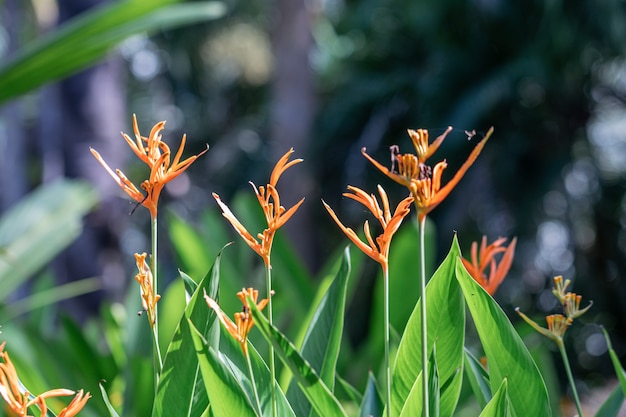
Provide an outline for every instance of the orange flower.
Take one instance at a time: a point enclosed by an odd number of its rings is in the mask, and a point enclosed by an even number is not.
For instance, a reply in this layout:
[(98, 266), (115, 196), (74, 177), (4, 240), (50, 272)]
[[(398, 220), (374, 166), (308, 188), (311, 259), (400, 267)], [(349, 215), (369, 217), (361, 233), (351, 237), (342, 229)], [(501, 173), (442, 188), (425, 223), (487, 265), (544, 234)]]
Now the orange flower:
[(204, 297), (208, 306), (214, 310), (222, 324), (226, 329), (240, 344), (245, 355), (248, 355), (247, 339), (248, 335), (254, 324), (254, 322), (250, 313), (250, 308), (246, 297), (248, 296), (252, 299), (259, 310), (263, 310), (269, 301), (269, 298), (264, 299), (257, 303), (258, 295), (258, 291), (251, 288), (246, 289), (244, 288), (239, 293), (238, 291), (237, 296), (241, 301), (243, 305), (242, 312), (234, 313), (235, 323), (222, 311), (217, 302), (208, 296), (205, 291)]
[(554, 341), (557, 345), (562, 346), (563, 342), (563, 337), (566, 331), (572, 323), (573, 320), (560, 314), (555, 314), (546, 316), (546, 320), (548, 327), (547, 329), (542, 327), (519, 310), (519, 307), (514, 310), (529, 324), (538, 332)]
[(328, 204), (322, 201), (326, 209), (337, 224), (341, 229), (355, 245), (371, 258), (386, 268), (388, 264), (388, 257), (390, 244), (393, 236), (398, 229), (405, 216), (409, 214), (411, 204), (414, 199), (410, 196), (400, 202), (392, 217), (387, 195), (382, 187), (378, 184), (378, 191), (380, 195), (383, 206), (381, 208), (374, 194), (369, 195), (364, 191), (356, 187), (348, 186), (348, 189), (354, 193), (344, 193), (343, 195), (356, 201), (367, 207), (380, 223), (383, 229), (383, 233), (378, 236), (375, 241), (372, 237), (368, 221), (364, 222), (364, 231), (367, 243), (363, 242), (352, 229), (344, 226), (333, 211)]
[[(28, 408), (36, 405), (40, 410), (42, 416), (47, 414), (47, 406), (45, 402), (47, 398), (72, 395), (76, 392), (68, 389), (55, 389), (47, 391), (33, 398), (27, 390), (25, 390), (19, 379), (15, 368), (9, 356), (8, 352), (4, 352), (5, 342), (0, 345), (0, 388), (0, 395), (5, 401), (12, 412), (19, 417), (28, 417)], [(82, 409), (86, 402), (90, 397), (89, 392), (84, 398), (82, 395), (83, 391), (81, 390), (67, 408), (61, 411), (58, 417), (73, 417)]]
[[(488, 246), (487, 243), (487, 237), (483, 236), (479, 254), (477, 242), (473, 242), (471, 248), (471, 262), (462, 258), (462, 262), (470, 274), (490, 295), (494, 294), (506, 276), (512, 264), (516, 242), (516, 237), (512, 240), (508, 247), (503, 246), (506, 238), (499, 238)], [(500, 253), (504, 253), (501, 258), (498, 265), (495, 256)], [(489, 277), (485, 274), (485, 270), (489, 267)]]
[(156, 308), (156, 303), (160, 300), (160, 295), (156, 294), (153, 284), (153, 276), (150, 267), (146, 261), (147, 253), (137, 254), (135, 254), (136, 263), (139, 273), (135, 276), (135, 280), (139, 283), (140, 287), (143, 308), (147, 313), (150, 326), (153, 327), (156, 322), (156, 318), (155, 314)]
[(424, 129), (415, 130), (408, 130), (417, 154), (400, 154), (397, 146), (392, 146), (392, 168), (388, 169), (368, 155), (365, 148), (362, 148), (362, 154), (377, 168), (391, 179), (408, 188), (413, 198), (418, 211), (418, 217), (420, 221), (447, 197), (479, 155), (486, 142), (492, 136), (493, 128), (489, 130), (454, 176), (445, 186), (441, 187), (442, 174), (447, 167), (445, 160), (438, 163), (432, 168), (424, 163), (438, 148), (452, 128), (448, 127), (446, 131), (435, 140), (432, 144), (428, 145), (428, 131)]
[(152, 218), (156, 218), (158, 202), (160, 194), (165, 185), (184, 172), (196, 159), (207, 151), (208, 147), (199, 154), (180, 161), (186, 141), (186, 135), (183, 135), (181, 144), (172, 162), (170, 147), (161, 140), (160, 132), (164, 129), (165, 121), (158, 122), (152, 129), (148, 137), (141, 136), (138, 128), (136, 116), (133, 114), (133, 123), (135, 138), (134, 142), (128, 135), (121, 133), (133, 152), (150, 168), (150, 178), (141, 183), (140, 188), (148, 194), (144, 195), (119, 169), (112, 170), (97, 151), (90, 147), (90, 151), (124, 191), (137, 202), (149, 210)]
[(220, 198), (216, 193), (212, 194), (220, 207), (224, 216), (231, 224), (237, 232), (244, 240), (258, 255), (262, 257), (268, 267), (270, 263), (270, 254), (274, 236), (277, 230), (287, 222), (303, 202), (303, 198), (287, 211), (280, 203), (280, 198), (277, 190), (276, 185), (281, 175), (290, 167), (301, 162), (303, 159), (296, 159), (288, 162), (290, 156), (294, 151), (292, 147), (276, 164), (271, 174), (269, 183), (265, 186), (259, 186), (258, 188), (250, 181), (259, 202), (264, 213), (268, 227), (261, 233), (257, 235), (258, 240), (249, 233), (245, 227), (241, 224), (228, 207)]

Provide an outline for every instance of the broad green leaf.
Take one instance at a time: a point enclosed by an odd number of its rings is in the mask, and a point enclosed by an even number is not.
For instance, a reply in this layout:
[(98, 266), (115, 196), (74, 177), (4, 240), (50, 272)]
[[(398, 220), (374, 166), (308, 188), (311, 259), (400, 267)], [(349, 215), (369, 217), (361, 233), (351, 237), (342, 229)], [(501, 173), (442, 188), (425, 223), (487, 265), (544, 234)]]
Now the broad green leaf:
[(624, 393), (620, 385), (618, 383), (606, 399), (596, 413), (595, 417), (616, 417), (620, 416), (620, 412), (625, 398)]
[[(242, 350), (241, 346), (221, 325), (220, 352), (223, 354), (222, 359), (227, 364), (235, 376), (242, 390), (248, 397), (249, 402), (255, 403), (247, 362)], [(265, 417), (272, 417), (272, 412), (271, 397), (272, 393), (271, 386), (271, 375), (268, 367), (252, 344), (248, 340), (248, 347), (251, 365), (262, 411), (261, 415)], [(277, 410), (278, 416), (285, 417), (296, 416), (280, 387), (278, 383), (274, 381), (274, 385), (277, 395)]]
[(481, 413), (479, 417), (507, 417), (511, 414), (509, 413), (508, 400), (508, 391), (507, 380), (505, 377), (502, 381), (500, 386), (489, 403), (485, 407)]
[(508, 393), (512, 414), (517, 417), (528, 416), (551, 416), (551, 410), (545, 384), (535, 363), (520, 337), (503, 311), (495, 301), (469, 274), (465, 269), (459, 258), (456, 267), (456, 276), (460, 285), (487, 358), (492, 392), (498, 389), (505, 377), (508, 381)]
[(613, 347), (608, 333), (604, 327), (601, 328), (604, 334), (609, 352), (610, 357), (612, 362), (622, 390), (625, 397), (626, 395), (626, 372), (623, 368), (619, 360), (619, 358)]
[(257, 416), (246, 395), (242, 390), (235, 376), (225, 360), (221, 357), (221, 353), (215, 350), (213, 346), (209, 346), (208, 343), (189, 320), (189, 331), (191, 335), (195, 346), (202, 375), (208, 397), (211, 404), (211, 412), (216, 417), (250, 417)]
[(61, 251), (76, 239), (82, 230), (82, 218), (97, 203), (97, 197), (92, 187), (86, 183), (68, 180), (59, 180), (52, 183), (43, 185), (25, 197), (0, 218), (0, 288), (0, 303), (4, 303), (18, 286), (42, 268)]
[[(458, 372), (463, 367), (463, 351), (465, 324), (465, 311), (462, 295), (454, 274), (455, 270), (456, 258), (461, 254), (455, 237), (450, 251), (427, 285), (426, 294), (428, 317), (428, 345), (430, 351), (437, 340), (436, 359), (440, 383), (446, 389), (441, 391), (440, 406), (440, 415), (446, 417), (452, 415), (459, 397), (462, 380), (462, 372)], [(415, 307), (406, 327), (400, 343), (393, 368), (392, 385), (391, 412), (392, 416), (399, 416), (407, 398), (422, 370), (421, 327), (421, 298)], [(418, 285), (419, 276), (415, 273), (415, 285)]]
[[(301, 356), (308, 361), (329, 389), (334, 390), (335, 372), (343, 331), (347, 284), (350, 273), (350, 259), (349, 248), (346, 248), (343, 253), (342, 262), (332, 283), (316, 307), (305, 336), (301, 349)], [(297, 379), (293, 378), (287, 392), (287, 397), (299, 416), (311, 415), (311, 405), (306, 399), (304, 394), (298, 387)]]
[(360, 407), (358, 417), (382, 417), (384, 406), (383, 401), (378, 391), (375, 378), (371, 371), (370, 373), (369, 371), (367, 383)]
[(475, 397), (482, 410), (492, 397), (488, 373), (476, 358), (465, 348), (464, 353), (465, 360), (464, 365), (465, 372)]
[[(429, 358), (428, 369), (429, 377), (428, 381), (429, 403), (429, 411), (428, 415), (432, 417), (439, 417), (440, 413), (440, 395), (439, 378), (437, 370), (436, 357), (436, 350), (434, 346)], [(403, 406), (400, 417), (405, 417), (420, 416), (424, 413), (423, 404), (423, 387), (422, 374), (420, 373), (413, 386)]]
[(99, 7), (78, 16), (50, 34), (41, 37), (20, 49), (14, 58), (0, 69), (0, 103), (52, 81), (68, 76), (96, 62), (107, 54), (120, 42), (131, 35), (148, 31), (161, 30), (220, 17), (226, 9), (220, 2), (203, 2), (172, 4), (174, 0), (155, 0), (151, 1), (133, 0), (126, 0)]
[(296, 378), (300, 387), (303, 391), (317, 413), (322, 416), (327, 417), (346, 416), (345, 412), (330, 390), (307, 361), (299, 354), (295, 347), (283, 334), (270, 324), (266, 317), (260, 312), (252, 300), (248, 299), (252, 315), (255, 323), (265, 338), (273, 345), (275, 352), (285, 365), (289, 367)]
[[(358, 404), (362, 403), (363, 399), (363, 394), (359, 391), (347, 381), (338, 374), (336, 376), (336, 384), (335, 393), (339, 398), (340, 393), (344, 393), (346, 398), (355, 403)], [(374, 379), (375, 382), (375, 376)]]
[(221, 252), (217, 257), (213, 266), (197, 287), (187, 306), (165, 355), (162, 374), (160, 379), (153, 410), (153, 416), (169, 416), (173, 415), (190, 416), (200, 416), (209, 404), (204, 389), (197, 381), (201, 378), (191, 330), (187, 327), (189, 318), (204, 338), (209, 340), (212, 346), (217, 346), (219, 342), (219, 324), (213, 311), (207, 305), (203, 297), (205, 291), (213, 300), (218, 298)]

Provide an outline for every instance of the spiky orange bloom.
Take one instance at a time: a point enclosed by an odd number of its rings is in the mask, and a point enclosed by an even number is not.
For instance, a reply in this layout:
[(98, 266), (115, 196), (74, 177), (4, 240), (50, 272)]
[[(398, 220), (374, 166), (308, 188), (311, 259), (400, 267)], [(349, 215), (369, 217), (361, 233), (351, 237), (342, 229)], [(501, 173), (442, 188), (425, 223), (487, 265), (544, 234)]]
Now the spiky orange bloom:
[(304, 197), (287, 211), (280, 203), (280, 198), (277, 190), (276, 185), (281, 175), (290, 167), (303, 161), (302, 159), (296, 159), (289, 162), (289, 158), (294, 151), (292, 147), (288, 152), (284, 154), (276, 164), (271, 174), (269, 183), (265, 186), (259, 186), (258, 188), (250, 181), (265, 216), (268, 227), (261, 233), (257, 234), (257, 238), (253, 237), (249, 231), (241, 224), (226, 204), (222, 202), (218, 194), (212, 193), (222, 211), (223, 216), (228, 220), (237, 232), (244, 240), (257, 254), (263, 258), (266, 266), (270, 266), (270, 254), (274, 236), (277, 230), (287, 222), (303, 202)]
[(468, 158), (447, 184), (441, 188), (442, 173), (447, 167), (446, 160), (439, 162), (432, 168), (424, 163), (436, 151), (452, 128), (449, 128), (431, 144), (428, 144), (428, 131), (424, 129), (414, 130), (408, 130), (417, 154), (400, 154), (397, 146), (392, 146), (392, 168), (388, 169), (368, 155), (365, 148), (362, 148), (362, 154), (378, 169), (394, 181), (408, 188), (414, 200), (415, 205), (418, 211), (418, 220), (423, 220), (425, 216), (444, 200), (461, 179), (476, 159), (487, 141), (493, 133), (493, 128), (491, 128), (470, 154)]
[[(28, 391), (24, 390), (8, 352), (4, 352), (5, 342), (0, 345), (0, 395), (5, 401), (12, 412), (18, 417), (28, 417), (28, 408), (32, 406), (37, 406), (40, 410), (42, 416), (47, 414), (47, 406), (45, 400), (52, 397), (56, 397), (73, 395), (75, 392), (68, 389), (55, 389), (47, 391), (33, 398)], [(84, 397), (82, 389), (67, 407), (60, 412), (59, 417), (73, 417), (83, 408), (87, 400), (91, 397), (88, 392)]]
[(237, 296), (241, 301), (243, 305), (242, 312), (238, 312), (234, 314), (235, 322), (232, 321), (221, 309), (217, 302), (208, 296), (205, 291), (204, 297), (208, 306), (214, 310), (222, 324), (226, 329), (240, 344), (245, 355), (248, 355), (247, 339), (248, 335), (254, 324), (254, 322), (250, 313), (250, 308), (247, 299), (247, 295), (252, 299), (259, 310), (263, 310), (269, 301), (269, 298), (264, 299), (257, 303), (258, 295), (258, 290), (251, 288), (246, 289), (242, 287), (242, 291), (238, 292)]
[[(502, 237), (498, 239), (489, 245), (487, 245), (487, 237), (483, 236), (479, 252), (477, 242), (473, 242), (471, 248), (471, 261), (462, 258), (462, 262), (469, 273), (490, 295), (494, 294), (506, 276), (512, 264), (517, 238), (512, 240), (508, 247), (503, 245), (507, 239)], [(494, 257), (499, 253), (504, 253), (498, 263)], [(489, 266), (489, 277), (485, 272)]]
[(152, 218), (156, 218), (159, 197), (162, 190), (166, 184), (181, 174), (200, 156), (206, 152), (208, 148), (198, 154), (181, 161), (182, 155), (186, 141), (186, 135), (182, 136), (181, 144), (172, 162), (170, 147), (161, 140), (161, 132), (164, 128), (165, 121), (158, 122), (152, 129), (149, 137), (141, 136), (138, 128), (136, 116), (133, 114), (133, 125), (135, 137), (135, 142), (126, 134), (121, 133), (132, 150), (150, 169), (149, 179), (142, 182), (140, 188), (145, 191), (145, 195), (118, 169), (112, 170), (97, 151), (90, 147), (90, 151), (118, 184), (129, 196), (149, 210)]
[(413, 198), (410, 196), (401, 201), (396, 208), (393, 215), (391, 213), (388, 198), (386, 193), (382, 187), (378, 184), (378, 191), (380, 195), (382, 203), (382, 210), (375, 195), (367, 193), (359, 188), (352, 186), (346, 187), (353, 193), (344, 193), (343, 195), (356, 201), (367, 207), (374, 216), (381, 224), (383, 231), (375, 240), (372, 237), (368, 220), (364, 224), (364, 231), (367, 242), (363, 242), (353, 230), (343, 225), (335, 213), (326, 202), (322, 201), (325, 207), (333, 219), (341, 229), (355, 245), (371, 258), (382, 265), (384, 269), (387, 268), (389, 251), (392, 238), (401, 224), (404, 217), (408, 215)]
[(566, 331), (573, 322), (573, 320), (560, 314), (555, 314), (547, 316), (546, 315), (547, 329), (542, 327), (519, 310), (519, 308), (514, 309), (520, 316), (525, 321), (541, 334), (551, 339), (560, 346), (563, 344), (563, 337)]
[(589, 310), (593, 303), (591, 300), (588, 305), (588, 306), (582, 309), (580, 308), (580, 304), (582, 300), (582, 296), (570, 292), (565, 295), (564, 302), (565, 312), (567, 317), (571, 319), (575, 319), (581, 316)]
[(147, 313), (150, 326), (153, 327), (156, 322), (156, 303), (160, 300), (160, 295), (155, 294), (153, 276), (150, 267), (146, 261), (147, 253), (137, 254), (135, 254), (136, 263), (139, 273), (135, 276), (135, 280), (139, 283), (140, 287), (143, 308)]

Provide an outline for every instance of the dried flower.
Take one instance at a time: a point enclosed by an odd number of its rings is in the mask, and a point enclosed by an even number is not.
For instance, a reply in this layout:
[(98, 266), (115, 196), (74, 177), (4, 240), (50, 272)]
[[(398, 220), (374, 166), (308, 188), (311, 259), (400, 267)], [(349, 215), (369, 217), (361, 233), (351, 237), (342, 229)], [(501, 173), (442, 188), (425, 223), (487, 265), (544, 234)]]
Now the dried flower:
[(251, 234), (238, 220), (226, 204), (222, 202), (219, 196), (215, 193), (212, 194), (220, 207), (223, 215), (231, 224), (236, 231), (257, 254), (263, 258), (266, 266), (270, 266), (270, 254), (274, 236), (277, 230), (287, 222), (303, 202), (304, 197), (287, 211), (280, 203), (280, 198), (277, 190), (276, 185), (281, 175), (290, 167), (301, 162), (302, 158), (288, 161), (293, 151), (292, 147), (276, 164), (271, 174), (269, 183), (265, 186), (259, 186), (258, 188), (250, 181), (259, 202), (264, 213), (268, 227), (255, 238)]
[(404, 217), (408, 215), (410, 211), (410, 206), (413, 200), (410, 196), (401, 201), (396, 208), (393, 215), (391, 213), (388, 198), (386, 193), (382, 187), (378, 184), (378, 191), (380, 195), (382, 203), (382, 210), (375, 195), (367, 193), (359, 188), (352, 186), (346, 187), (353, 193), (344, 193), (343, 195), (356, 201), (367, 207), (374, 216), (381, 224), (383, 231), (375, 240), (372, 237), (368, 220), (364, 224), (364, 231), (367, 243), (362, 241), (352, 229), (344, 226), (335, 213), (326, 202), (322, 201), (325, 207), (333, 219), (350, 240), (366, 254), (371, 258), (386, 268), (388, 264), (388, 260), (389, 250), (392, 238), (398, 229)]
[[(508, 247), (503, 245), (507, 239), (502, 237), (487, 246), (487, 237), (483, 236), (480, 248), (478, 251), (478, 242), (473, 242), (471, 248), (471, 261), (462, 258), (462, 262), (470, 274), (490, 295), (494, 294), (506, 276), (512, 264), (517, 238), (512, 240)], [(496, 254), (504, 253), (498, 263), (495, 258)], [(489, 275), (487, 278), (486, 271), (489, 267)]]
[(152, 328), (156, 322), (156, 303), (160, 300), (160, 295), (156, 294), (156, 290), (154, 288), (154, 284), (152, 272), (146, 260), (147, 255), (145, 252), (141, 254), (135, 254), (136, 263), (139, 273), (135, 276), (135, 280), (139, 283), (143, 308), (147, 312), (149, 323)]
[(161, 140), (161, 132), (164, 128), (165, 121), (158, 122), (152, 129), (149, 137), (141, 136), (138, 128), (136, 116), (133, 114), (133, 123), (135, 138), (134, 142), (128, 135), (121, 133), (133, 152), (151, 169), (149, 179), (142, 182), (140, 188), (145, 191), (145, 195), (118, 169), (112, 170), (96, 150), (90, 148), (91, 152), (124, 191), (137, 202), (149, 210), (152, 218), (156, 218), (159, 196), (165, 185), (184, 172), (196, 159), (207, 151), (208, 147), (199, 154), (180, 161), (186, 141), (186, 135), (183, 135), (181, 144), (172, 162), (170, 147)]
[(452, 128), (449, 128), (431, 144), (428, 144), (428, 130), (421, 129), (416, 131), (412, 130), (408, 131), (416, 150), (416, 154), (400, 154), (397, 146), (392, 146), (392, 168), (388, 169), (368, 155), (363, 147), (362, 154), (377, 168), (391, 179), (408, 188), (418, 211), (418, 217), (420, 221), (431, 211), (447, 197), (479, 155), (486, 142), (491, 136), (494, 128), (491, 128), (470, 154), (468, 158), (447, 184), (441, 188), (442, 173), (447, 167), (446, 160), (436, 163), (433, 169), (425, 162), (438, 148)]
[(244, 288), (239, 293), (238, 291), (237, 296), (241, 301), (243, 305), (242, 312), (238, 312), (234, 314), (235, 322), (232, 321), (221, 309), (217, 302), (208, 296), (205, 291), (204, 297), (208, 306), (214, 310), (221, 323), (226, 329), (240, 344), (245, 355), (248, 355), (247, 339), (248, 335), (254, 324), (253, 318), (250, 313), (250, 308), (247, 299), (247, 295), (252, 299), (259, 310), (263, 310), (269, 301), (269, 298), (264, 299), (257, 303), (258, 295), (258, 290), (251, 288), (246, 289)]
[[(52, 397), (68, 396), (76, 393), (68, 389), (55, 389), (47, 391), (33, 398), (20, 382), (17, 372), (10, 358), (9, 353), (4, 351), (5, 341), (0, 346), (0, 395), (5, 401), (10, 410), (18, 417), (28, 417), (28, 408), (36, 405), (39, 409), (42, 416), (47, 415), (47, 406), (45, 400)], [(83, 398), (83, 391), (81, 390), (67, 407), (60, 412), (59, 417), (73, 417), (83, 408), (87, 400), (91, 397), (88, 392)]]

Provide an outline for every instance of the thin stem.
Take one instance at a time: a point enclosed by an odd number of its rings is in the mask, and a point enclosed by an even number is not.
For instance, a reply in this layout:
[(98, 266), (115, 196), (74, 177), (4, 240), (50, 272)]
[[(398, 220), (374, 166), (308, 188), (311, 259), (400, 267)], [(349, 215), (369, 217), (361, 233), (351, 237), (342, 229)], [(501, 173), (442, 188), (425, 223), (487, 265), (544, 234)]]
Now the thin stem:
[(258, 411), (257, 415), (262, 417), (262, 411), (259, 398), (255, 380), (254, 373), (252, 368), (251, 361), (249, 354), (245, 354), (246, 357), (249, 375), (250, 375), (250, 379), (253, 390), (255, 400), (257, 409)]
[(390, 329), (389, 306), (389, 281), (388, 264), (382, 264), (383, 269), (384, 289), (384, 341), (386, 377), (386, 402), (387, 406), (386, 408), (387, 412), (386, 413), (387, 417), (391, 417), (391, 388), (390, 355)]
[[(154, 312), (154, 323), (151, 322), (153, 343), (153, 354), (155, 390), (155, 395), (163, 367), (161, 354), (159, 345), (158, 316), (157, 303), (153, 306)], [(152, 251), (150, 259), (150, 265), (153, 278), (153, 288), (155, 300), (158, 293), (157, 262), (157, 219), (155, 215), (151, 220), (151, 246)]]
[(562, 341), (557, 341), (557, 345), (559, 348), (566, 372), (573, 394), (575, 402), (579, 417), (583, 417), (582, 409), (577, 391), (569, 363), (568, 357), (564, 345)]
[[(272, 413), (273, 417), (277, 417), (277, 410), (275, 386), (276, 377), (275, 362), (275, 357), (273, 345), (270, 342), (269, 349), (269, 363), (271, 378), (271, 391)], [(271, 262), (270, 264), (269, 257), (265, 266), (268, 303), (267, 306), (269, 324), (273, 326), (272, 292)]]
[(420, 279), (421, 299), (421, 334), (422, 338), (421, 342), (422, 352), (422, 385), (424, 417), (429, 417), (428, 362), (428, 346), (427, 323), (426, 283), (425, 258), (425, 226), (426, 216), (422, 216), (421, 220), (418, 212), (419, 236), (420, 258), (420, 263), (421, 275)]

